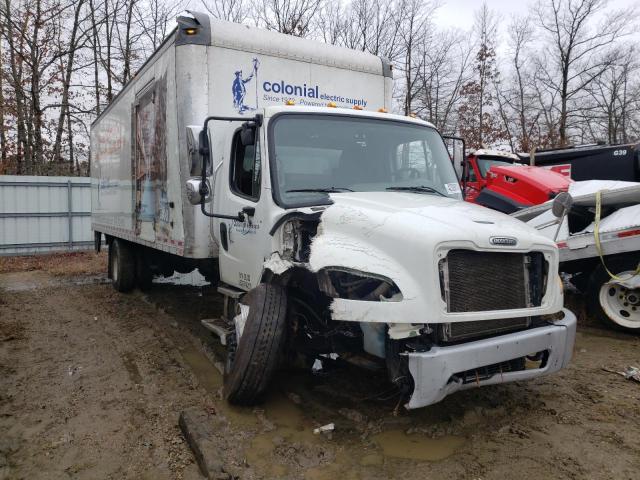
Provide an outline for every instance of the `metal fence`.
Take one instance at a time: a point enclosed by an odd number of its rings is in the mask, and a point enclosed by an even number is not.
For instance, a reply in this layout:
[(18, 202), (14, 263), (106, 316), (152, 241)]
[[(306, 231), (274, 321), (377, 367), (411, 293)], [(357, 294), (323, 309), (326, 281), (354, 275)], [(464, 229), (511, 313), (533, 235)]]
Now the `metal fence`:
[(0, 255), (17, 255), (56, 251), (65, 251), (90, 249), (93, 244), (91, 228), (91, 203), (90, 178), (86, 177), (4, 176), (0, 174)]

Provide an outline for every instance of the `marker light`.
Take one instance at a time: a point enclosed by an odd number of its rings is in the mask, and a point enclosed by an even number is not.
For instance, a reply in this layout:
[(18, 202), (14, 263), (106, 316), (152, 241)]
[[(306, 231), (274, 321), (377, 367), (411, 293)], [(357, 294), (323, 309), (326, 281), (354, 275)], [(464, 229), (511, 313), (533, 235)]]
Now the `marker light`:
[(286, 106), (294, 106), (295, 104), (294, 100), (288, 99), (290, 100), (286, 100), (285, 103)]
[(363, 107), (359, 105), (356, 105), (352, 108), (355, 110), (363, 110)]
[(382, 107), (383, 108), (379, 108), (377, 111), (380, 113), (388, 113), (388, 112), (386, 108)]
[(189, 28), (185, 28), (184, 31), (186, 35), (193, 35), (197, 34), (198, 30), (199, 29), (191, 27)]
[(334, 108), (338, 107), (337, 106), (335, 102), (328, 102), (327, 107)]
[(417, 118), (417, 116), (415, 112), (411, 112), (408, 116), (411, 118)]

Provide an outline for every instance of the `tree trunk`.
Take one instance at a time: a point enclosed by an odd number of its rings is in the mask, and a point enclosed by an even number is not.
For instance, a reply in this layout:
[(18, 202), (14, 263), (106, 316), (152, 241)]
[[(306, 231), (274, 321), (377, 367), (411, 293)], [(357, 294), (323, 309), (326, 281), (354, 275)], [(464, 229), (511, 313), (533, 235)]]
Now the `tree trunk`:
[[(60, 113), (57, 124), (53, 153), (53, 160), (56, 162), (62, 162), (61, 153), (62, 136), (64, 129), (65, 117), (69, 111), (69, 93), (74, 64), (77, 48), (77, 38), (79, 26), (79, 18), (84, 0), (77, 0), (74, 16), (74, 21), (70, 35), (66, 67), (64, 69), (64, 75), (62, 89), (62, 97), (60, 109)], [(73, 164), (71, 164), (71, 171), (73, 168)]]

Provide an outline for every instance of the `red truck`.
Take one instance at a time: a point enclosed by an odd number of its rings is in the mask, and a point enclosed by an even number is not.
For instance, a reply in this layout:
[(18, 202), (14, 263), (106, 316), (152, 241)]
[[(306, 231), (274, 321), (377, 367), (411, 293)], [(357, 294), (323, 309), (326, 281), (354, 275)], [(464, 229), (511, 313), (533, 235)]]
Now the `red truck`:
[(565, 175), (549, 169), (524, 165), (516, 154), (501, 151), (481, 149), (473, 152), (467, 156), (467, 162), (464, 169), (463, 184), (466, 200), (475, 203), (506, 213), (512, 213), (523, 208), (543, 203), (553, 198), (559, 193), (567, 190), (572, 180)]

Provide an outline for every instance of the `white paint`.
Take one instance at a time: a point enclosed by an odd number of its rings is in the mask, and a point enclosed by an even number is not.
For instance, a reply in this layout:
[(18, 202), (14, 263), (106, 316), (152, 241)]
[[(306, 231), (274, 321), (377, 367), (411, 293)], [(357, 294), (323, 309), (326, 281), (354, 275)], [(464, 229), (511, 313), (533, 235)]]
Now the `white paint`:
[[(394, 281), (404, 297), (399, 302), (377, 302), (342, 299), (334, 299), (331, 306), (332, 317), (337, 320), (364, 322), (399, 323), (443, 323), (548, 314), (557, 312), (562, 308), (563, 296), (555, 282), (549, 282), (541, 306), (537, 308), (465, 313), (446, 313), (446, 303), (441, 299), (438, 262), (452, 248), (462, 248), (475, 250), (527, 252), (533, 250), (544, 252), (552, 272), (557, 270), (558, 256), (554, 243), (530, 227), (506, 215), (469, 203), (433, 195), (398, 192), (355, 192), (330, 195), (334, 203), (322, 213), (320, 229), (311, 246), (310, 269), (315, 272), (327, 267), (336, 266), (384, 276)], [(489, 238), (497, 234), (515, 237), (518, 242), (515, 247), (493, 246)]]

